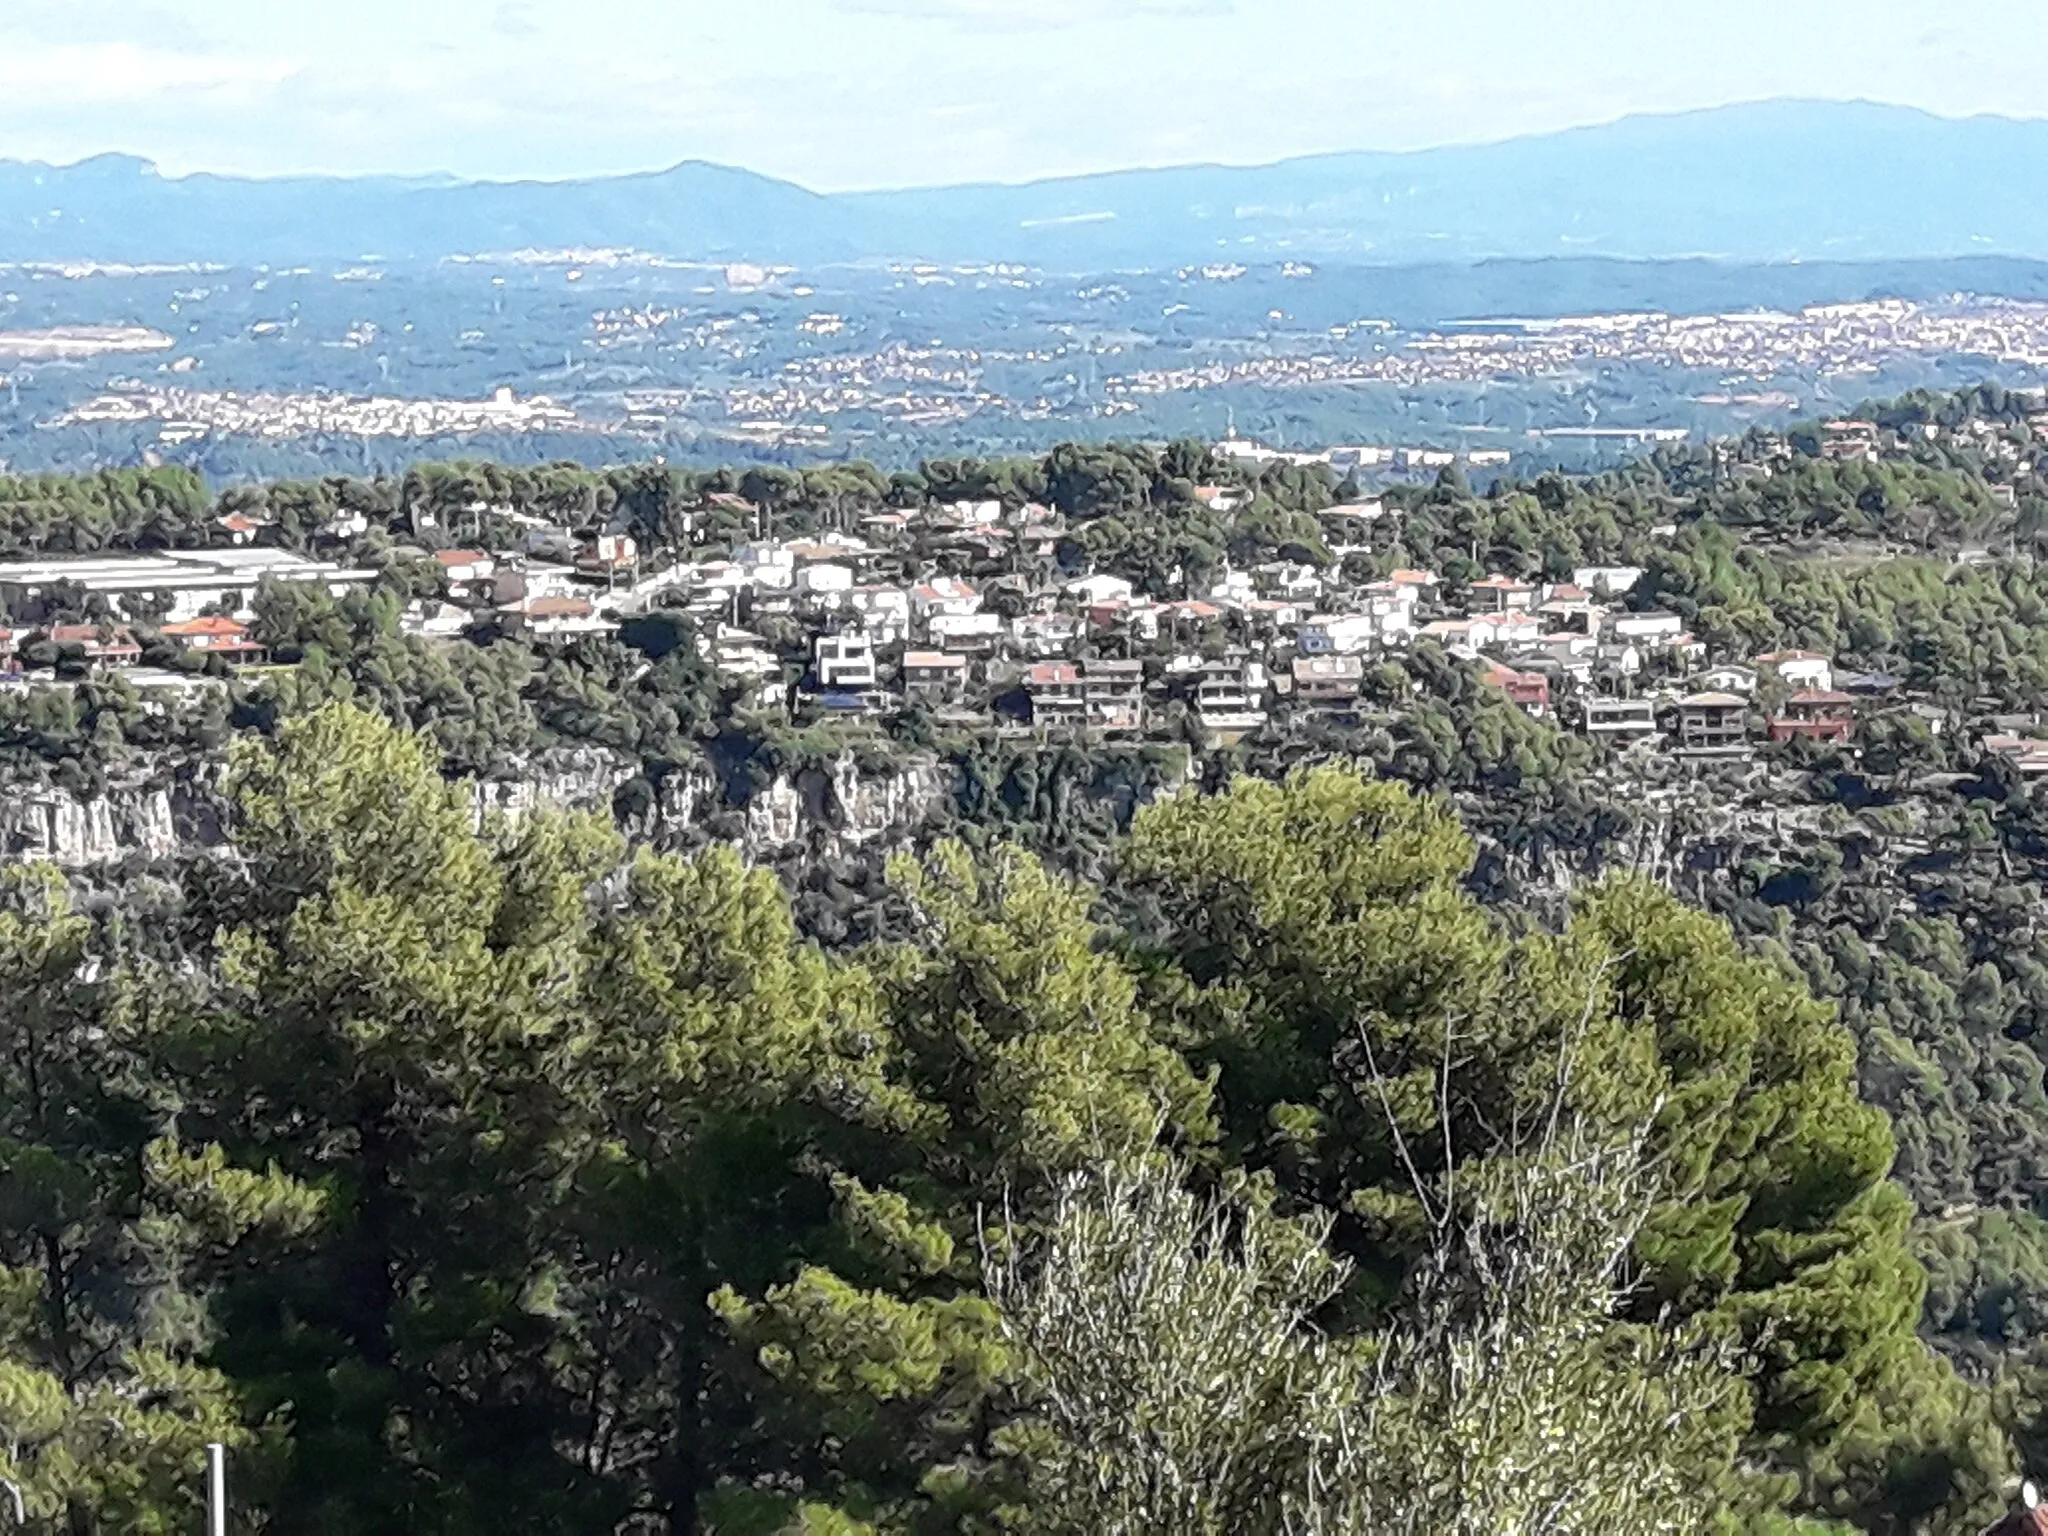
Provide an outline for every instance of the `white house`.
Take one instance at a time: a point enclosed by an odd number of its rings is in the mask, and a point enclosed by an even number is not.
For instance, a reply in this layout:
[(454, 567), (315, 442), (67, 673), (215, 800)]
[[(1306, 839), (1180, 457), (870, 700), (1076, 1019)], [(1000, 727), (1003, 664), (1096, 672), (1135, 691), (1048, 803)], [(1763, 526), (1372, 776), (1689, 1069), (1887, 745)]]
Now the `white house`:
[(939, 577), (913, 587), (908, 595), (913, 622), (928, 625), (933, 618), (944, 615), (960, 616), (980, 612), (983, 599), (973, 586), (955, 578)]
[(973, 526), (982, 526), (999, 523), (1001, 519), (1002, 507), (1000, 500), (964, 500), (939, 505), (936, 512), (940, 517)]
[(1685, 633), (1685, 623), (1680, 615), (1666, 611), (1652, 610), (1644, 612), (1613, 611), (1607, 615), (1603, 634), (1614, 639), (1654, 644), (1675, 641)]
[(1640, 582), (1644, 573), (1641, 568), (1629, 566), (1591, 566), (1574, 569), (1573, 584), (1593, 594), (1612, 597), (1624, 595)]
[(1313, 566), (1275, 560), (1255, 567), (1252, 575), (1261, 594), (1269, 597), (1302, 602), (1315, 602), (1321, 598), (1325, 585), (1323, 578)]
[(1833, 691), (1832, 660), (1823, 654), (1805, 650), (1784, 650), (1757, 656), (1756, 663), (1759, 671), (1774, 676), (1786, 687), (1793, 690)]
[(1076, 615), (1061, 613), (1034, 613), (1022, 615), (1013, 620), (1011, 628), (1014, 644), (1021, 654), (1035, 658), (1059, 657), (1069, 654), (1078, 641), (1083, 629), (1083, 621)]
[(1423, 626), (1417, 633), (1419, 638), (1435, 640), (1449, 650), (1461, 653), (1474, 654), (1495, 644), (1499, 634), (1497, 621), (1490, 617), (1475, 616), (1467, 619), (1436, 621)]
[(1706, 691), (1748, 696), (1754, 692), (1757, 681), (1757, 673), (1753, 668), (1731, 663), (1714, 666), (1702, 673), (1698, 679), (1699, 687)]
[(1069, 581), (1064, 588), (1065, 594), (1084, 607), (1113, 602), (1130, 600), (1135, 594), (1134, 584), (1128, 580), (1104, 572)]
[(993, 653), (1006, 631), (1000, 615), (985, 612), (972, 614), (938, 614), (926, 625), (930, 641), (938, 649), (948, 651), (969, 651), (981, 654)]
[(756, 679), (775, 675), (781, 667), (777, 657), (767, 649), (762, 637), (742, 628), (722, 623), (716, 625), (709, 636), (700, 638), (699, 645), (714, 669), (722, 673), (746, 679)]
[(877, 667), (873, 646), (867, 636), (857, 631), (820, 637), (815, 641), (815, 672), (820, 688), (829, 691), (859, 691), (875, 688), (877, 680)]
[(1380, 621), (1370, 614), (1344, 614), (1340, 615), (1315, 615), (1304, 621), (1296, 630), (1296, 647), (1302, 655), (1356, 655), (1373, 649), (1381, 634)]
[(829, 563), (806, 564), (796, 569), (794, 586), (799, 593), (809, 595), (848, 594), (854, 586), (854, 572), (848, 566)]

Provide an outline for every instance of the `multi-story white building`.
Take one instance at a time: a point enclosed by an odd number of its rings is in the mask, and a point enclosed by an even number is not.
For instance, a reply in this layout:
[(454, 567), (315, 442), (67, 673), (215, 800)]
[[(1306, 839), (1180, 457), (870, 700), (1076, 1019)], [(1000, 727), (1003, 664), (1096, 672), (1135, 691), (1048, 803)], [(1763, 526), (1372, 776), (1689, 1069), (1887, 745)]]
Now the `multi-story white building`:
[(874, 689), (879, 678), (873, 644), (863, 632), (851, 631), (836, 635), (820, 636), (815, 643), (815, 673), (820, 689), (832, 692), (861, 692)]
[(375, 582), (377, 571), (349, 569), (273, 547), (247, 547), (221, 550), (164, 552), (159, 554), (48, 559), (0, 564), (0, 593), (18, 615), (33, 608), (54, 591), (71, 587), (106, 600), (115, 611), (139, 617), (160, 595), (169, 599), (168, 621), (190, 620), (210, 607), (248, 617), (255, 593), (263, 581), (315, 583), (338, 597), (351, 588)]

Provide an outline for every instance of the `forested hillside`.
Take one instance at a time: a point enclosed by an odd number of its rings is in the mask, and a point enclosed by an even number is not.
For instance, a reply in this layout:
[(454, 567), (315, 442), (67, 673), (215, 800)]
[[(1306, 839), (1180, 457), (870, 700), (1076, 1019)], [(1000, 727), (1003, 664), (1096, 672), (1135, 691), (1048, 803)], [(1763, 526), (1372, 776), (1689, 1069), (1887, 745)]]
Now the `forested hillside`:
[[(0, 1017), (15, 1064), (0, 1133), (16, 1476), (45, 1529), (146, 1529), (187, 1518), (195, 1446), (227, 1433), (247, 1500), (281, 1530), (1363, 1530), (1453, 1527), (1514, 1496), (1575, 1498), (1556, 1530), (1976, 1531), (2016, 1471), (2048, 1464), (2048, 1096), (2038, 938), (2048, 918), (2048, 791), (1991, 743), (2037, 726), (2048, 685), (2048, 431), (2032, 401), (1987, 391), (1869, 407), (1898, 450), (1831, 457), (1818, 427), (1665, 453), (1601, 478), (1386, 486), (1374, 500), (1312, 468), (1245, 469), (1198, 445), (1065, 447), (1042, 460), (734, 473), (431, 465), (399, 479), (213, 488), (174, 470), (0, 481), (0, 555), (218, 546), (226, 517), (377, 574), (349, 596), (272, 584), (251, 597), (266, 666), (235, 669), (133, 621), (146, 657), (194, 686), (148, 690), (48, 638), (56, 619), (125, 623), (81, 591), (20, 625), (32, 666), (0, 699), (8, 782), (81, 796), (230, 756), (221, 846), (74, 873), (11, 869)], [(1258, 643), (1248, 630), (1088, 636), (1083, 653), (1139, 661), (1158, 704), (1140, 736), (1056, 736), (928, 707), (834, 719), (803, 688), (811, 637), (777, 613), (745, 616), (778, 666), (775, 708), (715, 665), (709, 615), (654, 600), (604, 634), (543, 641), (480, 602), (454, 635), (411, 622), (444, 596), (443, 552), (515, 549), (528, 523), (631, 532), (650, 567), (977, 500), (1050, 508), (1042, 555), (913, 530), (879, 557), (903, 581), (953, 575), (1020, 607), (1037, 584), (1096, 572), (1173, 602), (1264, 562), (1362, 584), (1419, 569), (1456, 591), (1487, 575), (1565, 582), (1583, 566), (1639, 569), (1622, 611), (1678, 614), (1705, 659), (1652, 658), (1619, 688), (1792, 647), (1886, 683), (1850, 743), (1770, 742), (1738, 762), (1689, 762), (1591, 741), (1568, 709), (1533, 719), (1476, 665), (1429, 640), (1370, 658), (1350, 710), (1284, 708), (1227, 745), (1205, 733), (1171, 659)], [(885, 782), (913, 770), (949, 788), (901, 857), (832, 833), (729, 853), (749, 800), (797, 773)], [(608, 764), (611, 816), (479, 818), (461, 776), (517, 782), (563, 751)], [(1540, 1343), (1485, 1359), (1518, 1389), (1459, 1396), (1489, 1338)], [(654, 831), (682, 783), (716, 802), (680, 829)], [(1187, 1498), (1167, 1526), (1128, 1513), (1166, 1480)], [(1526, 1474), (1546, 1422), (1541, 1459), (1585, 1474), (1553, 1491)], [(1685, 1432), (1617, 1439), (1669, 1406)], [(1131, 1254), (1170, 1255), (1134, 1292)]]
[[(1536, 1492), (1522, 1458), (1540, 1449), (1562, 1531), (1770, 1529), (1777, 1511), (1839, 1517), (1868, 1530), (1963, 1529), (1994, 1507), (2012, 1456), (1991, 1407), (1914, 1335), (1923, 1286), (1883, 1115), (1856, 1102), (1852, 1038), (1780, 963), (1744, 955), (1724, 927), (1638, 880), (1588, 888), (1556, 932), (1481, 905), (1465, 887), (1475, 847), (1444, 806), (1340, 768), (1170, 800), (1137, 818), (1114, 894), (1067, 881), (1027, 854), (941, 844), (890, 872), (904, 938), (828, 955), (799, 936), (777, 879), (727, 854), (629, 856), (601, 823), (541, 816), (478, 828), (427, 748), (369, 714), (329, 705), (233, 749), (235, 852), (153, 922), (74, 906), (46, 875), (13, 870), (0, 935), (7, 1335), (9, 1464), (40, 1530), (155, 1530), (190, 1519), (192, 1454), (211, 1435), (234, 1446), (241, 1497), (280, 1530), (1347, 1530), (1451, 1528)], [(1519, 1421), (1470, 1396), (1467, 1351), (1492, 1352), (1485, 1397), (1511, 1400)], [(1617, 1414), (1655, 1409), (1673, 1431), (1619, 1444)], [(1160, 1264), (1134, 1312), (1120, 1251)]]

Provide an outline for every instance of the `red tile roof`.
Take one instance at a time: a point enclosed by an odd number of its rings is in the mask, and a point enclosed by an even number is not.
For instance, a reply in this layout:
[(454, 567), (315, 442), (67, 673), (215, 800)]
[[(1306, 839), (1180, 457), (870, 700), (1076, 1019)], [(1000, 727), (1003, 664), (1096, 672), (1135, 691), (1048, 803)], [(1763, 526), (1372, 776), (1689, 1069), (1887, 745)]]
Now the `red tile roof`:
[(192, 620), (163, 626), (161, 633), (172, 638), (195, 638), (199, 637), (230, 638), (246, 637), (249, 632), (247, 626), (234, 619), (223, 616), (203, 616)]
[(112, 630), (108, 638), (102, 641), (99, 627), (92, 624), (54, 625), (49, 632), (50, 641), (57, 644), (79, 643), (89, 647), (99, 645), (109, 649), (139, 649), (132, 633), (124, 627)]

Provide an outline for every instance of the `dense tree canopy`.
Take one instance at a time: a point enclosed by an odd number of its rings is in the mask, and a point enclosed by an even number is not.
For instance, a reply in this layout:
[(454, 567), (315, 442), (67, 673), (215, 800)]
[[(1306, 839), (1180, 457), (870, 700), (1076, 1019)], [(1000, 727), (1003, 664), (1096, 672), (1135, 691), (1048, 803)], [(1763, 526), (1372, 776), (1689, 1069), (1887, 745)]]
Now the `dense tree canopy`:
[[(1619, 1238), (1641, 1277), (1554, 1314), (1555, 1340), (1665, 1336), (1679, 1353), (1585, 1394), (1678, 1391), (1688, 1350), (1720, 1349), (1712, 1434), (1673, 1448), (1715, 1519), (1805, 1509), (1880, 1530), (1959, 1528), (1991, 1505), (2006, 1453), (1985, 1409), (1914, 1336), (1922, 1291), (1883, 1117), (1855, 1101), (1851, 1037), (1778, 966), (1743, 955), (1723, 926), (1638, 883), (1600, 885), (1556, 933), (1480, 905), (1464, 886), (1475, 847), (1443, 805), (1339, 767), (1169, 800), (1142, 814), (1107, 893), (1055, 873), (1023, 850), (945, 845), (892, 871), (893, 936), (834, 957), (799, 936), (780, 882), (729, 854), (628, 856), (606, 826), (552, 815), (480, 822), (429, 741), (333, 703), (236, 747), (230, 783), (236, 850), (152, 936), (71, 912), (51, 879), (23, 874), (0, 930), (12, 1092), (0, 1109), (12, 1444), (36, 1516), (96, 1530), (167, 1528), (188, 1504), (199, 1441), (228, 1437), (252, 1472), (236, 1486), (281, 1529), (1059, 1530), (1074, 1489), (1043, 1419), (1045, 1382), (1004, 1311), (1027, 1301), (986, 1265), (1075, 1219), (1072, 1179), (1147, 1156), (1188, 1199), (1233, 1187), (1318, 1240), (1331, 1284), (1291, 1317), (1240, 1320), (1361, 1362), (1398, 1337), (1406, 1362), (1376, 1390), (1470, 1426), (1435, 1368), (1480, 1323), (1423, 1313), (1438, 1203), (1500, 1188), (1564, 1126), (1603, 1145), (1641, 1134), (1656, 1197)], [(143, 1384), (139, 1457), (90, 1438), (107, 1402)], [(1332, 1496), (1397, 1512), (1420, 1495), (1367, 1464)], [(1204, 1321), (1166, 1310), (1162, 1351)], [(1570, 1530), (1621, 1531), (1628, 1519), (1589, 1516)], [(1504, 1242), (1516, 1228), (1472, 1210)]]

